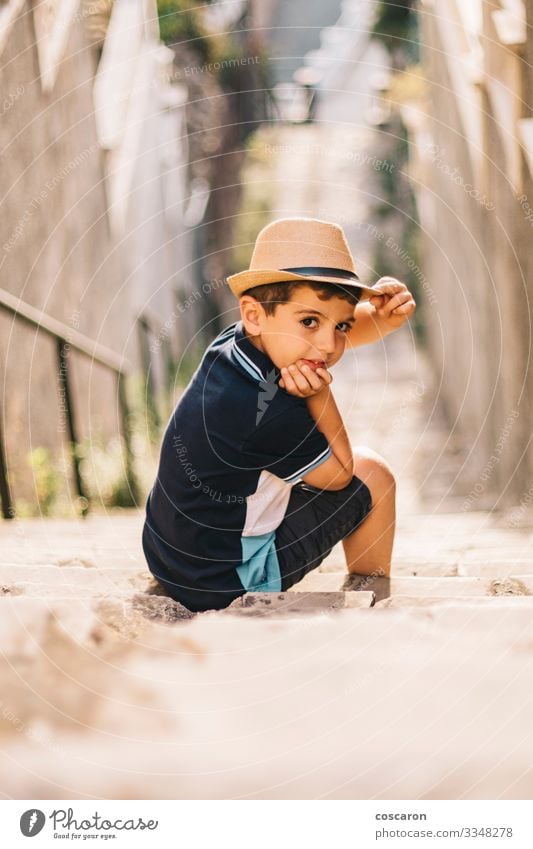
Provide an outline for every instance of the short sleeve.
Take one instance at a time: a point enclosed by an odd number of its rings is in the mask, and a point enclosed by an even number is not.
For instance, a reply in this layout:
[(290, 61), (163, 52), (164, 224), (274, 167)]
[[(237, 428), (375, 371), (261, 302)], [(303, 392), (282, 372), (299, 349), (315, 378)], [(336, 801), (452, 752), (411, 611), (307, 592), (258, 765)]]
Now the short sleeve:
[(243, 450), (247, 463), (254, 468), (264, 469), (292, 484), (332, 456), (332, 451), (325, 436), (317, 427), (305, 404), (295, 406), (257, 426), (244, 442)]

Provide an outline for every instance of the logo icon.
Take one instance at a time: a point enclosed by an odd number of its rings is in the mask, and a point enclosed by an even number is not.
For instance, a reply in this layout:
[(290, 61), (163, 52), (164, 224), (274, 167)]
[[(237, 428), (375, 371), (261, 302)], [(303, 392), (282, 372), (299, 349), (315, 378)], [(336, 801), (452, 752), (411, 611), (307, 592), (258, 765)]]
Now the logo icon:
[(269, 403), (278, 391), (279, 387), (276, 381), (276, 370), (272, 369), (267, 374), (267, 380), (263, 379), (259, 382), (260, 390), (258, 398), (258, 406), (256, 418), (256, 425), (258, 425), (267, 409)]
[(46, 818), (44, 813), (38, 809), (30, 809), (23, 813), (20, 819), (20, 828), (23, 835), (27, 837), (32, 837), (40, 833), (45, 824)]

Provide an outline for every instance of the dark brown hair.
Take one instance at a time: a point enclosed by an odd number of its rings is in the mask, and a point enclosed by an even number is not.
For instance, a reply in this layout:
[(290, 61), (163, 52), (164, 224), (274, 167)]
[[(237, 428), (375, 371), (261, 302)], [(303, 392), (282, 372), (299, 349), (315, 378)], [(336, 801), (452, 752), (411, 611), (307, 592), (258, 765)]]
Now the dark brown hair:
[(350, 287), (345, 287), (340, 284), (326, 283), (313, 280), (307, 281), (288, 281), (261, 285), (250, 288), (240, 295), (250, 295), (262, 305), (267, 315), (274, 315), (277, 305), (291, 302), (293, 292), (299, 288), (306, 287), (313, 289), (317, 294), (320, 300), (329, 300), (333, 297), (338, 297), (355, 306), (360, 301), (360, 290)]

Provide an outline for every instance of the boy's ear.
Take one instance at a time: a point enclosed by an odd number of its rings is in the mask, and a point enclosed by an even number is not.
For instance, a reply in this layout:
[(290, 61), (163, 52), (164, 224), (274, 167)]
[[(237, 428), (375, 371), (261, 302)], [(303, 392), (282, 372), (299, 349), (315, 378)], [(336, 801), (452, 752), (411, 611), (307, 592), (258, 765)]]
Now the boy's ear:
[(247, 332), (252, 335), (258, 335), (261, 333), (264, 311), (261, 304), (249, 295), (241, 296), (239, 305), (243, 324)]

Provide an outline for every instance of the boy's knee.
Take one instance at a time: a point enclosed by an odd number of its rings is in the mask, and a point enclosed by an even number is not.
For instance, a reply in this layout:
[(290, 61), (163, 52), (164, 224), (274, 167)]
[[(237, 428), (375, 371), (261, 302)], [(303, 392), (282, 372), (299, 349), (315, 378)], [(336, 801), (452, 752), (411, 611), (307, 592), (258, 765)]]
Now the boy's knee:
[(387, 461), (379, 454), (372, 449), (365, 447), (353, 447), (354, 465), (354, 471), (355, 475), (364, 481), (370, 489), (372, 495), (373, 503), (385, 496), (394, 496), (396, 488), (396, 481), (392, 470)]

